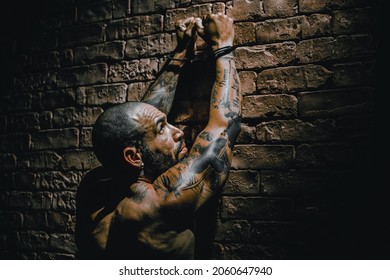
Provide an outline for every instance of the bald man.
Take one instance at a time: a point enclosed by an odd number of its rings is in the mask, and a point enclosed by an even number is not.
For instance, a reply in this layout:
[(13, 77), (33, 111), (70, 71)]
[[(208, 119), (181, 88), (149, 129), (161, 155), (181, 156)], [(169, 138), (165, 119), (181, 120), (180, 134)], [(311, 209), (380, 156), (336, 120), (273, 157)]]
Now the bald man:
[[(199, 18), (190, 18), (177, 22), (176, 27), (178, 45), (155, 81), (149, 88), (141, 102), (129, 102), (109, 108), (98, 118), (93, 128), (93, 143), (94, 151), (102, 166), (87, 173), (79, 187), (77, 195), (76, 240), (79, 258), (88, 259), (194, 259), (195, 238), (192, 229), (194, 214), (203, 204), (222, 188), (228, 177), (234, 144), (240, 130), (241, 116), (241, 101), (240, 84), (233, 57), (232, 48), (234, 36), (233, 20), (224, 14), (208, 14), (203, 20)], [(171, 108), (181, 68), (188, 58), (193, 55), (195, 40), (198, 35), (202, 37), (212, 50), (215, 56), (216, 76), (210, 99), (210, 113), (208, 123), (196, 138), (191, 148), (186, 146), (183, 131), (168, 123), (167, 116)]]

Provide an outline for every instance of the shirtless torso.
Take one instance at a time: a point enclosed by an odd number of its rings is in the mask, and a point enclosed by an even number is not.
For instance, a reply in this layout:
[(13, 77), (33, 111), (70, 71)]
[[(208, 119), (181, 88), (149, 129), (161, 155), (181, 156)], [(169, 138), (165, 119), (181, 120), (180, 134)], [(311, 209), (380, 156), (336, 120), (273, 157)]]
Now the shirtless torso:
[[(165, 69), (151, 86), (141, 102), (130, 102), (116, 106), (105, 111), (99, 118), (93, 128), (97, 135), (94, 142), (95, 153), (104, 167), (99, 167), (87, 173), (80, 185), (77, 194), (76, 241), (80, 258), (89, 259), (194, 259), (195, 238), (193, 231), (194, 216), (197, 210), (220, 190), (226, 182), (230, 168), (234, 143), (240, 131), (241, 115), (241, 102), (240, 83), (231, 51), (234, 35), (233, 21), (224, 14), (207, 15), (203, 21), (198, 18), (187, 19), (177, 24), (178, 42), (179, 47)], [(202, 36), (215, 53), (216, 76), (210, 99), (210, 113), (209, 122), (196, 138), (190, 150), (185, 145), (182, 131), (168, 123), (167, 116), (171, 108), (181, 66), (188, 51), (193, 48), (196, 34)], [(115, 167), (110, 166), (118, 162)]]

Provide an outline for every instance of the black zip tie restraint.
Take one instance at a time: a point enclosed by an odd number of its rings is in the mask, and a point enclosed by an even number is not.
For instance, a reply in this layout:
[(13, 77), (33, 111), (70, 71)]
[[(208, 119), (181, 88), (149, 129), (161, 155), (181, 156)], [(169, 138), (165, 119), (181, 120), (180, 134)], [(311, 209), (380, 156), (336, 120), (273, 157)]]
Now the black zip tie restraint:
[[(213, 51), (214, 57), (216, 59), (230, 53), (234, 51), (237, 47), (233, 46), (226, 46)], [(188, 58), (175, 58), (170, 55), (167, 55), (166, 58), (170, 60), (185, 62), (193, 63), (197, 61), (202, 60), (201, 58), (190, 59)]]
[(236, 47), (230, 46), (227, 46), (220, 48), (214, 51), (214, 53), (215, 59), (216, 59), (230, 53), (236, 49)]

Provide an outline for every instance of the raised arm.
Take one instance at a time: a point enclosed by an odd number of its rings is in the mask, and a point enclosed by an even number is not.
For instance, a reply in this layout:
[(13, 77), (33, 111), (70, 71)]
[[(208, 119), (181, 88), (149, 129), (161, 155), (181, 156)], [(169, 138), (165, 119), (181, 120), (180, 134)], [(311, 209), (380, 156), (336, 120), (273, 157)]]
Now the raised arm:
[(196, 36), (195, 24), (196, 18), (192, 17), (176, 22), (176, 31), (178, 44), (171, 57), (167, 61), (161, 70), (157, 78), (148, 89), (141, 101), (152, 105), (166, 114), (170, 112), (178, 83), (180, 68), (184, 65), (185, 59), (193, 55)]
[[(232, 150), (240, 130), (241, 116), (241, 102), (240, 83), (233, 56), (230, 52), (216, 59), (216, 79), (211, 93), (210, 104), (210, 116), (207, 126), (197, 137), (187, 158), (164, 173), (154, 183), (154, 187), (163, 196), (162, 205), (168, 208), (180, 209), (193, 211), (199, 208), (205, 201), (222, 188), (226, 181), (231, 166)], [(232, 46), (234, 36), (233, 21), (225, 15), (217, 14), (215, 15), (208, 15), (204, 21), (204, 30), (198, 26), (198, 31), (217, 54), (222, 47)]]

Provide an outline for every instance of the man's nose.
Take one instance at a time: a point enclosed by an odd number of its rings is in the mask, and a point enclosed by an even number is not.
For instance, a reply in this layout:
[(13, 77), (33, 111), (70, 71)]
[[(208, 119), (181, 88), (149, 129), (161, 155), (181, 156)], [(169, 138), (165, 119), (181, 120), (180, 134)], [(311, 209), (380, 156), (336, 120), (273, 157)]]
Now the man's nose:
[(175, 142), (179, 141), (182, 137), (183, 139), (184, 133), (184, 132), (178, 128), (176, 127), (171, 125), (172, 135)]

